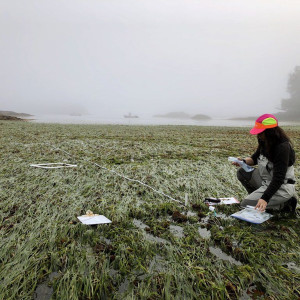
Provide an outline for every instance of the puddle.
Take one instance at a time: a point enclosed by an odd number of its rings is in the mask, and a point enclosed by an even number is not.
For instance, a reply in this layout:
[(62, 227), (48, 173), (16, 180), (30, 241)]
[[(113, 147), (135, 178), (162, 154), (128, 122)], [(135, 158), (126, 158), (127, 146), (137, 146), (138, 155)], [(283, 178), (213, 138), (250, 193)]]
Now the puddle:
[[(214, 212), (212, 216), (212, 218), (215, 217), (220, 218), (224, 220), (230, 220), (231, 218), (232, 217), (225, 215), (227, 214), (222, 213), (218, 213)], [(209, 222), (210, 216), (205, 216), (207, 217), (202, 218), (200, 224), (208, 224)]]
[(137, 276), (138, 280), (142, 281), (143, 280), (146, 278), (147, 278), (147, 274), (144, 274)]
[(189, 217), (193, 217), (197, 216), (197, 213), (191, 211), (187, 211), (186, 216)]
[(299, 274), (300, 274), (300, 267), (298, 267), (294, 262), (290, 262), (283, 265), (283, 266), (288, 268), (289, 270), (294, 271)]
[(49, 280), (50, 282), (54, 280), (55, 279), (61, 275), (57, 272), (52, 272), (49, 276)]
[(172, 225), (170, 225), (170, 232), (175, 236), (179, 238), (183, 238), (184, 236), (184, 232), (183, 234), (184, 229), (180, 226)]
[(199, 227), (198, 230), (199, 233), (201, 237), (207, 239), (211, 237), (211, 235), (210, 231), (205, 228), (203, 228)]
[(165, 245), (170, 245), (170, 242), (162, 238), (154, 236), (148, 233), (145, 234), (145, 239), (152, 242), (161, 243)]
[(215, 216), (222, 219), (231, 219), (231, 217), (226, 215), (227, 214), (221, 213), (216, 213), (216, 215)]
[(229, 262), (239, 266), (243, 264), (242, 263), (236, 260), (232, 257), (223, 252), (220, 248), (210, 246), (209, 248), (210, 252), (219, 258), (219, 259), (229, 261)]
[(105, 242), (105, 244), (109, 245), (112, 244), (112, 241), (102, 236), (100, 236), (100, 241)]
[(141, 221), (137, 219), (133, 219), (133, 224), (137, 227), (144, 230), (145, 228), (149, 228), (150, 227), (146, 225)]
[(150, 271), (153, 272), (159, 272), (157, 273), (164, 272), (166, 269), (166, 262), (163, 257), (159, 255), (155, 255), (150, 263), (149, 268)]
[(33, 299), (38, 300), (50, 300), (53, 293), (53, 288), (48, 286), (48, 282), (52, 282), (55, 278), (59, 277), (61, 275), (57, 272), (52, 272), (49, 276), (47, 280), (43, 283), (37, 286), (37, 287), (34, 293)]
[(261, 299), (265, 299), (263, 298), (265, 294), (265, 289), (261, 287), (262, 288), (258, 288), (255, 284), (250, 285), (245, 292), (244, 290), (242, 294), (239, 298), (239, 300), (244, 300)]
[(136, 277), (137, 279), (141, 281), (145, 279), (145, 277), (146, 279), (148, 275), (144, 273), (145, 272), (140, 270), (138, 271), (136, 270), (132, 272), (136, 275)]
[(157, 221), (161, 223), (164, 222), (170, 222), (171, 223), (173, 221), (171, 216), (162, 216), (164, 217), (160, 217), (156, 220), (159, 220)]
[(129, 286), (129, 280), (126, 278), (120, 285), (118, 291), (118, 293), (123, 293), (127, 291)]
[(50, 300), (53, 293), (53, 288), (48, 286), (47, 283), (43, 283), (43, 284), (38, 285), (35, 291), (33, 299), (38, 300)]
[(206, 217), (201, 219), (201, 224), (208, 224), (209, 220), (209, 218), (211, 217), (207, 216)]
[[(144, 232), (145, 239), (152, 242), (165, 244), (170, 244), (170, 242), (162, 238), (154, 236), (154, 235), (147, 233)], [(150, 228), (150, 227), (144, 224), (144, 223), (137, 219), (133, 219), (133, 224), (140, 229), (145, 230), (146, 228)]]
[(110, 269), (108, 273), (110, 277), (114, 278), (118, 273), (118, 271), (114, 269)]
[(232, 242), (232, 246), (236, 248), (237, 247), (239, 247), (239, 245), (238, 241), (233, 240)]
[(242, 295), (239, 297), (239, 300), (252, 300), (253, 298), (248, 295), (247, 292), (248, 291), (243, 291)]

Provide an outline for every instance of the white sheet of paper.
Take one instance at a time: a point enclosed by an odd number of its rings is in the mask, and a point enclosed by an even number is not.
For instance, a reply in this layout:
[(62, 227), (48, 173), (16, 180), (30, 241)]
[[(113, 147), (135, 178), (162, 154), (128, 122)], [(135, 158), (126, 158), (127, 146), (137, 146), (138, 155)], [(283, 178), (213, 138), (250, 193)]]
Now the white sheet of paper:
[(83, 224), (89, 225), (104, 224), (110, 223), (113, 222), (104, 216), (102, 215), (90, 216), (85, 215), (77, 217)]

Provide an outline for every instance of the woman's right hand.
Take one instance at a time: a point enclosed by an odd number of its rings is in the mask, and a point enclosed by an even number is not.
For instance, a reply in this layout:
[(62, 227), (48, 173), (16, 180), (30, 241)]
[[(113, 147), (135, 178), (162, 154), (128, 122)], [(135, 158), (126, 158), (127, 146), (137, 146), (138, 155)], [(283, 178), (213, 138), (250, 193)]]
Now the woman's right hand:
[[(238, 167), (240, 167), (240, 165), (236, 162), (232, 162), (232, 165), (234, 165)], [(241, 161), (242, 161), (242, 158), (238, 157), (236, 158)]]

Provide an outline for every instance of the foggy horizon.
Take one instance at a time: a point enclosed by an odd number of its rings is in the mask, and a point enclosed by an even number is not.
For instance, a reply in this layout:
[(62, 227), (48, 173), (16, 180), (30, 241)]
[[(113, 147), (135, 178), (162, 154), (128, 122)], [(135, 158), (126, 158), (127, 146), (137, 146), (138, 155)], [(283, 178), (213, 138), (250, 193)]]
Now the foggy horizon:
[(213, 117), (244, 117), (277, 112), (283, 98), (288, 98), (287, 87), (288, 76), (300, 62), (300, 42), (297, 38), (300, 26), (300, 3), (296, 1), (269, 0), (257, 1), (218, 0), (213, 2), (206, 0), (142, 0), (86, 0), (38, 1), (14, 2), (5, 0), (0, 3), (0, 68), (0, 109), (32, 114), (77, 113), (111, 116), (122, 116), (128, 113), (151, 116), (181, 111), (192, 115), (203, 114)]

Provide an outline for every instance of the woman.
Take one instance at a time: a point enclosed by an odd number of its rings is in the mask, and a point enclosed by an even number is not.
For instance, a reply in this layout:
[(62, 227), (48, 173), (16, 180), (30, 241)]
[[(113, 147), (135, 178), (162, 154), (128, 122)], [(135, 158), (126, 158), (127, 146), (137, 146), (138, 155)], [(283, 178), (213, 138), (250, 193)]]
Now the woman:
[(250, 205), (261, 211), (268, 209), (288, 211), (295, 211), (297, 203), (295, 188), (295, 177), (294, 172), (295, 154), (290, 140), (282, 128), (278, 127), (278, 121), (276, 117), (270, 114), (264, 114), (257, 119), (254, 127), (250, 130), (250, 134), (257, 135), (258, 143), (258, 147), (255, 153), (250, 157), (245, 158), (244, 162), (250, 166), (257, 165), (259, 166), (252, 171), (247, 173), (244, 169), (239, 168), (237, 172), (237, 176), (239, 180), (247, 190), (249, 194), (241, 203), (243, 207)]

